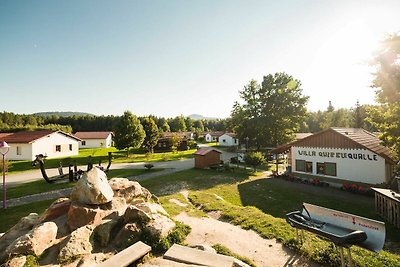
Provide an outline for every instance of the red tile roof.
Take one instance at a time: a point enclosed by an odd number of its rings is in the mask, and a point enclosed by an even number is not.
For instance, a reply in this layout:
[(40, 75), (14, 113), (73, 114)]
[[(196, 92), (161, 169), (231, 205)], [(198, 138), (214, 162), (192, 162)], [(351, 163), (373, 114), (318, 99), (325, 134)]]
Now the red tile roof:
[(109, 131), (99, 131), (95, 132), (76, 132), (74, 135), (77, 137), (81, 139), (106, 139), (111, 133), (113, 136), (113, 132)]
[(211, 147), (203, 147), (199, 148), (195, 153), (194, 151), (194, 155), (199, 155), (203, 156), (207, 154), (212, 151), (215, 151), (219, 153), (221, 153), (223, 152), (219, 150)]
[(57, 132), (74, 139), (79, 140), (81, 139), (61, 131), (54, 131), (44, 130), (42, 131), (23, 131), (12, 133), (0, 133), (0, 141), (5, 141), (8, 143), (32, 143), (37, 140), (44, 137)]

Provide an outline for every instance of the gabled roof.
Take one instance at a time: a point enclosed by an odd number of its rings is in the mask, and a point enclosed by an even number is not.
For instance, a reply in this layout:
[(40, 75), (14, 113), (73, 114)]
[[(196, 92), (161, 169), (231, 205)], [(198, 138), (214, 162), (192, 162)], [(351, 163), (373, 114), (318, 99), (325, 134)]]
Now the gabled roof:
[(272, 153), (281, 153), (287, 151), (293, 146), (307, 146), (325, 148), (352, 148), (367, 149), (381, 156), (393, 164), (397, 163), (396, 162), (389, 148), (382, 145), (380, 140), (372, 133), (360, 128), (330, 128), (299, 140), (283, 145), (271, 150)]
[(169, 139), (173, 136), (177, 136), (181, 138), (182, 139), (186, 138), (191, 135), (187, 132), (164, 132), (162, 135), (161, 139)]
[(222, 135), (227, 135), (233, 138), (236, 138), (236, 134), (234, 133), (225, 133)]
[(194, 151), (194, 155), (199, 155), (203, 156), (207, 154), (212, 151), (213, 151), (217, 152), (221, 154), (223, 152), (219, 150), (211, 147), (203, 147), (199, 148), (195, 153)]
[(296, 133), (295, 136), (296, 141), (299, 140), (303, 139), (311, 135), (313, 135), (313, 133)]
[(214, 132), (208, 132), (205, 134), (209, 134), (214, 137), (219, 137), (225, 133), (221, 131), (216, 131)]
[(95, 132), (76, 132), (74, 135), (79, 138), (82, 139), (107, 139), (110, 134), (113, 135), (113, 132), (109, 131), (99, 131)]
[(74, 136), (67, 133), (60, 131), (56, 131), (44, 130), (42, 131), (23, 131), (12, 133), (0, 133), (0, 141), (5, 141), (8, 143), (32, 143), (39, 139), (40, 139), (54, 133), (59, 133), (71, 138), (75, 139), (80, 142), (80, 139)]

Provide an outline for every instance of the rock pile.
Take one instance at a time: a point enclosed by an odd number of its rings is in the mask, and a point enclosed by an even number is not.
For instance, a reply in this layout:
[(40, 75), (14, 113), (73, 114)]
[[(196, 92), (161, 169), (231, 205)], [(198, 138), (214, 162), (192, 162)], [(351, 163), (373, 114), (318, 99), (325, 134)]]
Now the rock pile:
[(140, 239), (144, 232), (157, 240), (165, 237), (175, 228), (175, 224), (161, 206), (152, 200), (152, 194), (137, 182), (122, 178), (114, 178), (107, 182), (106, 174), (97, 168), (93, 168), (81, 178), (73, 189), (70, 198), (62, 198), (57, 200), (40, 216), (32, 213), (22, 219), (13, 227), (0, 237), (0, 262), (7, 262), (8, 266), (23, 266), (25, 262), (25, 255), (34, 255), (40, 258), (46, 266), (56, 266), (67, 264), (71, 266), (91, 266), (102, 261)]

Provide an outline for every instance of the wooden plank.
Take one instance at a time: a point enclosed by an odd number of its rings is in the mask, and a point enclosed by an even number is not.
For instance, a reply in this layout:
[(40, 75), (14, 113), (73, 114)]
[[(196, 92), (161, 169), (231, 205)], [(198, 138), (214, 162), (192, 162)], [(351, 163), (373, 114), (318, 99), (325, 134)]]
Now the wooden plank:
[(175, 244), (164, 254), (163, 258), (174, 261), (183, 263), (203, 266), (228, 267), (232, 267), (234, 262), (234, 258), (232, 257), (203, 251), (196, 249)]
[(95, 266), (98, 267), (114, 267), (116, 266), (121, 267), (125, 267), (136, 261), (144, 256), (151, 251), (151, 247), (147, 245), (140, 241), (139, 241), (125, 249), (103, 262)]

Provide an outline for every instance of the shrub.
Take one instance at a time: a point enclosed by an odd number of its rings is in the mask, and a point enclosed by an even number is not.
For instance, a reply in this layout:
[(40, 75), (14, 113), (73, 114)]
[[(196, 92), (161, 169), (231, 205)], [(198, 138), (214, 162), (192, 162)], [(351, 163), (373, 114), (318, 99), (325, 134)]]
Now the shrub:
[(244, 160), (246, 164), (253, 167), (256, 172), (257, 165), (258, 166), (259, 166), (265, 162), (265, 158), (263, 154), (260, 152), (250, 152), (245, 155)]

